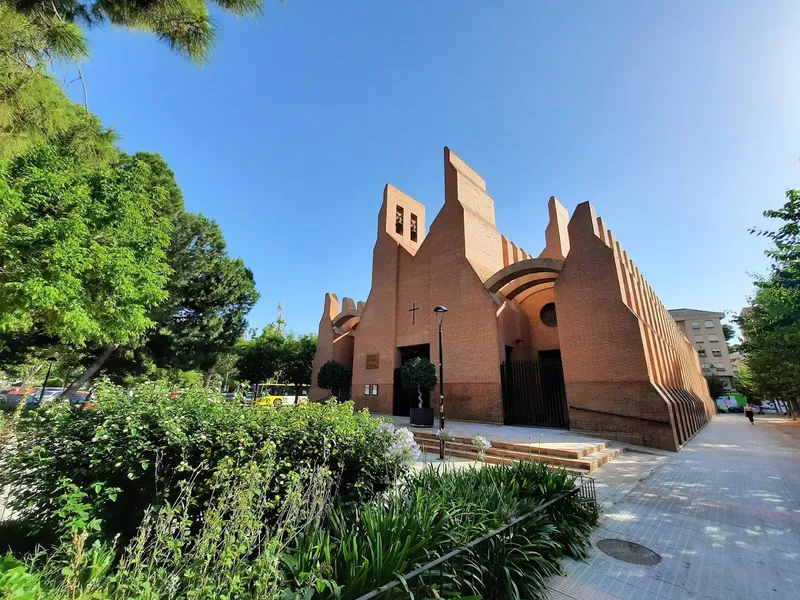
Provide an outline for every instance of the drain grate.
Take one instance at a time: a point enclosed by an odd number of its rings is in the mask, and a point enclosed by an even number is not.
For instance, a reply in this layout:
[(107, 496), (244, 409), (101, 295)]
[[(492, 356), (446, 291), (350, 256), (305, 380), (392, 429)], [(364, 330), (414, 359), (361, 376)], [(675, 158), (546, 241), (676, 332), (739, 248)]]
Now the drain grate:
[(597, 543), (597, 547), (603, 552), (612, 557), (622, 561), (635, 564), (651, 566), (658, 564), (661, 560), (661, 556), (655, 552), (639, 544), (619, 539), (603, 539)]

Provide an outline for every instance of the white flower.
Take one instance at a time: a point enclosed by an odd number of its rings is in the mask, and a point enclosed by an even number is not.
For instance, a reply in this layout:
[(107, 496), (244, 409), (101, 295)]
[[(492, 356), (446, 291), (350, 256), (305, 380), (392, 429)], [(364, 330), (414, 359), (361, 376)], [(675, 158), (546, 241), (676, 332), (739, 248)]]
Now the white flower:
[(393, 424), (388, 422), (381, 422), (377, 427), (378, 431), (385, 432), (391, 434), (395, 433), (395, 428)]
[(398, 460), (403, 463), (415, 460), (420, 456), (420, 447), (415, 441), (413, 433), (408, 428), (402, 428), (395, 430), (392, 425), (392, 434), (394, 439), (387, 452), (387, 458), (391, 460)]
[(453, 439), (452, 433), (450, 430), (446, 429), (441, 429), (437, 430), (436, 435), (439, 439), (445, 441), (449, 441)]
[(475, 446), (485, 455), (485, 450), (490, 449), (492, 446), (490, 441), (485, 437), (480, 435), (476, 435), (474, 439), (473, 437), (472, 444)]

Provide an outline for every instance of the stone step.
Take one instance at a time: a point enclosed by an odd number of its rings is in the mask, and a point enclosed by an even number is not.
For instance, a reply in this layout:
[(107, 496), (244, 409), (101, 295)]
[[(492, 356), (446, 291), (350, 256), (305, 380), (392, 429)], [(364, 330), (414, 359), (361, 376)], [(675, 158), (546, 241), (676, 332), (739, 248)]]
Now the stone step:
[[(494, 447), (494, 445), (486, 451), (487, 457), (499, 458), (505, 461), (514, 462), (522, 460), (534, 460), (561, 467), (577, 468), (585, 472), (591, 471), (599, 466), (598, 461), (584, 458), (576, 459), (557, 457), (542, 453), (513, 451)], [(458, 452), (473, 458), (478, 455), (479, 449), (471, 443), (464, 443), (451, 440), (448, 444), (448, 451)], [(425, 440), (426, 447), (434, 443)], [(438, 448), (438, 439), (434, 445)]]
[[(535, 451), (529, 446), (516, 444), (491, 442), (493, 446), (486, 451), (486, 462), (497, 464), (513, 464), (522, 460), (535, 460), (557, 468), (562, 468), (572, 473), (579, 474), (587, 474), (602, 465), (612, 460), (623, 451), (619, 448), (610, 448), (604, 443), (589, 445), (589, 449), (594, 451), (582, 454), (581, 458), (566, 458), (562, 456), (555, 456), (545, 451), (553, 449), (543, 447), (540, 454), (538, 447)], [(454, 437), (447, 445), (447, 454), (461, 458), (476, 459), (480, 450), (466, 438)], [(439, 441), (435, 435), (415, 432), (415, 440), (429, 453), (436, 453), (439, 446)]]
[[(586, 442), (572, 443), (568, 445), (543, 442), (519, 443), (506, 442), (491, 440), (492, 447), (499, 449), (535, 455), (545, 455), (564, 458), (579, 459), (593, 453), (601, 451), (608, 446), (605, 442)], [(435, 434), (424, 432), (413, 432), (416, 439), (438, 444), (438, 439)], [(464, 444), (472, 445), (472, 439), (454, 436), (451, 441)]]
[[(491, 464), (505, 464), (509, 465), (518, 464), (519, 460), (495, 456), (487, 454), (483, 462)], [(545, 463), (548, 468), (563, 470), (574, 475), (587, 475), (589, 470), (576, 467), (569, 467), (553, 464)], [(449, 448), (448, 446), (447, 453), (447, 457), (457, 457), (472, 460), (476, 460), (477, 454)]]

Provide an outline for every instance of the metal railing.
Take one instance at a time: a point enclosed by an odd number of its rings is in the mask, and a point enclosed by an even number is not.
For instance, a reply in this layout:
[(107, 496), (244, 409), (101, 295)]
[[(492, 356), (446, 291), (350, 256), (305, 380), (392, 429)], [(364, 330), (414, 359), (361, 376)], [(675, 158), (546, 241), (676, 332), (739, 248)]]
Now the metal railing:
[[(466, 580), (477, 575), (476, 565), (484, 565), (496, 563), (506, 556), (505, 548), (506, 542), (522, 531), (528, 522), (546, 512), (551, 512), (568, 500), (575, 496), (587, 504), (596, 518), (599, 513), (596, 501), (594, 479), (586, 477), (578, 477), (576, 487), (538, 506), (532, 511), (514, 519), (504, 526), (492, 531), (487, 534), (404, 575), (399, 575), (396, 579), (357, 598), (356, 600), (368, 600), (390, 598), (412, 598), (421, 599), (439, 597), (439, 592), (450, 592), (470, 587)], [(493, 582), (482, 580), (480, 586), (487, 590), (502, 587), (493, 585)]]

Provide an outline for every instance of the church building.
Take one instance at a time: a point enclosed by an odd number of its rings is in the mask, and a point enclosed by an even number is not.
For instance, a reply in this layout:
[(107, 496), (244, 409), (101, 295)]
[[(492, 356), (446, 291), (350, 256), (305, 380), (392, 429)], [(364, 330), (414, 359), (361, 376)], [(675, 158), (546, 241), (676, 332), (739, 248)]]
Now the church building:
[[(578, 205), (572, 216), (554, 197), (549, 200), (544, 250), (533, 255), (501, 234), (495, 224), (494, 203), (482, 178), (448, 148), (444, 149), (445, 203), (426, 232), (426, 206), (388, 184), (378, 215), (377, 239), (373, 250), (372, 287), (364, 303), (326, 293), (310, 395), (316, 401), (331, 393), (316, 386), (318, 369), (330, 359), (344, 365), (351, 375), (350, 395), (357, 405), (379, 414), (407, 415), (418, 399), (401, 388), (400, 367), (409, 359), (420, 355), (438, 364), (439, 349), (438, 326), (434, 306), (447, 306), (443, 329), (445, 415), (449, 419), (568, 428), (574, 431), (641, 445), (676, 451), (716, 413), (695, 351), (632, 260), (588, 201)], [(438, 412), (438, 386), (430, 405)]]

